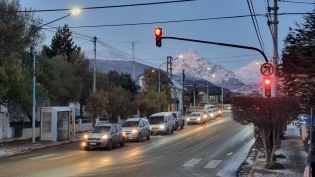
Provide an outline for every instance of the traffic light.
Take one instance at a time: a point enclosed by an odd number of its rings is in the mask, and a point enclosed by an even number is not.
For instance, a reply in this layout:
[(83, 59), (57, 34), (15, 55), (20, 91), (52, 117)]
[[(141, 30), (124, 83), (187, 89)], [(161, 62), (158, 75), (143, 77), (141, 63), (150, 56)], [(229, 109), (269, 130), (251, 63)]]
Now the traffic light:
[(267, 97), (271, 97), (271, 87), (272, 83), (270, 78), (266, 77), (265, 79), (264, 77), (264, 84), (265, 96)]
[(154, 33), (156, 37), (156, 45), (157, 47), (161, 47), (162, 43), (161, 42), (162, 32), (162, 28), (155, 28)]

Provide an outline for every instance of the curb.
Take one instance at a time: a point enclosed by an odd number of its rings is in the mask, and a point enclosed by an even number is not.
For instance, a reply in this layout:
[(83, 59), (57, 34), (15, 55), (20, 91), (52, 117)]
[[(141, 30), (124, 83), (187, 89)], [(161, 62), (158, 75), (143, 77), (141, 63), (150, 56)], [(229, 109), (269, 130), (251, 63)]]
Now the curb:
[(36, 150), (48, 147), (59, 146), (57, 145), (67, 144), (80, 141), (83, 139), (75, 139), (73, 140), (68, 140), (60, 142), (56, 142), (43, 145), (37, 145), (30, 147), (23, 148), (19, 149), (11, 150), (6, 151), (4, 156), (12, 155), (14, 154), (21, 153), (23, 152)]
[(261, 151), (258, 151), (253, 165), (247, 177), (254, 177), (255, 165), (256, 162), (259, 156), (260, 152)]

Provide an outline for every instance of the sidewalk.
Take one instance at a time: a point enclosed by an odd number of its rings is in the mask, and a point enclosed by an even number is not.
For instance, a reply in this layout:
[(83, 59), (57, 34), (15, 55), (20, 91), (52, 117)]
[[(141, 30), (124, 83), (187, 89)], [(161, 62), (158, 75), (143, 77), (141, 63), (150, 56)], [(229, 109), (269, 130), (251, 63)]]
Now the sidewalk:
[(306, 165), (307, 157), (307, 152), (305, 152), (303, 148), (303, 144), (301, 136), (300, 137), (299, 127), (292, 125), (288, 125), (285, 133), (284, 138), (281, 142), (281, 148), (274, 153), (277, 155), (283, 154), (286, 158), (277, 158), (276, 162), (281, 164), (285, 166), (285, 169), (281, 170), (273, 170), (265, 169), (264, 167), (266, 163), (263, 156), (262, 158), (259, 152), (252, 169), (253, 173), (253, 176), (258, 177), (303, 177), (304, 169)]
[(47, 147), (55, 146), (68, 143), (76, 142), (82, 140), (85, 132), (78, 132), (75, 134), (75, 138), (69, 140), (57, 141), (58, 142), (42, 141), (36, 140), (34, 145), (33, 143), (32, 145), (32, 141), (31, 139), (23, 140), (17, 140), (6, 142), (0, 142), (0, 157), (3, 156), (30, 151)]

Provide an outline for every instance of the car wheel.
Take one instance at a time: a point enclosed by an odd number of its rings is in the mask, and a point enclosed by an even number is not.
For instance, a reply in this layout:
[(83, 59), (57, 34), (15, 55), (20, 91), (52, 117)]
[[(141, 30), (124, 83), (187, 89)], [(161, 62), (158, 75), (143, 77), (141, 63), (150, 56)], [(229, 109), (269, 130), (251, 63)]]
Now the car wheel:
[(175, 130), (174, 128), (175, 132), (178, 128), (178, 123), (175, 124)]
[(113, 148), (113, 144), (112, 140), (109, 140), (109, 143), (107, 147), (108, 150), (112, 150)]
[(147, 140), (150, 140), (150, 133), (151, 135), (150, 131), (146, 137)]
[(85, 152), (86, 151), (90, 150), (90, 147), (84, 147)]
[(183, 129), (185, 124), (183, 120), (182, 124), (181, 129)]
[(168, 135), (169, 131), (168, 127), (165, 133), (165, 135)]
[(138, 142), (142, 141), (141, 140), (141, 134), (139, 132), (137, 139)]
[(125, 138), (123, 138), (122, 143), (121, 141), (120, 146), (124, 146), (125, 144)]
[(174, 132), (174, 126), (171, 131), (172, 135)]

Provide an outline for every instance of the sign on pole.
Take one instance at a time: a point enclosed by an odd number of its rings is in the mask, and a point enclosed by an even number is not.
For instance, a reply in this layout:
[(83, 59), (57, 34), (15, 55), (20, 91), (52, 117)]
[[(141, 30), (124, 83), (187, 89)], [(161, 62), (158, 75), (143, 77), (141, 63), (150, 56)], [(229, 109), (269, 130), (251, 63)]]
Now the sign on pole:
[(275, 70), (273, 65), (270, 63), (265, 63), (261, 65), (260, 70), (261, 74), (265, 76), (270, 76), (274, 73), (274, 69)]

